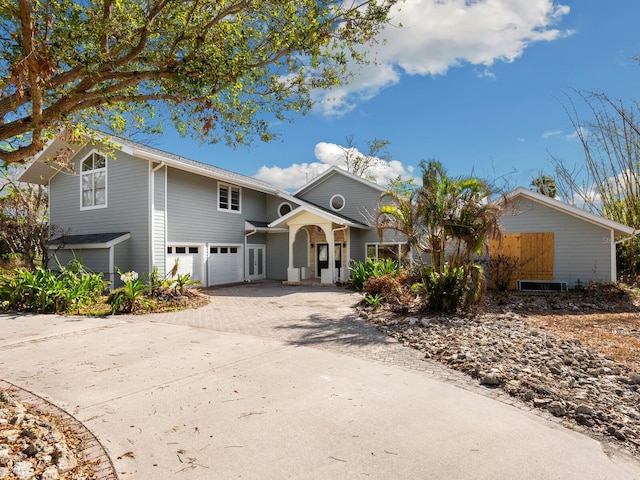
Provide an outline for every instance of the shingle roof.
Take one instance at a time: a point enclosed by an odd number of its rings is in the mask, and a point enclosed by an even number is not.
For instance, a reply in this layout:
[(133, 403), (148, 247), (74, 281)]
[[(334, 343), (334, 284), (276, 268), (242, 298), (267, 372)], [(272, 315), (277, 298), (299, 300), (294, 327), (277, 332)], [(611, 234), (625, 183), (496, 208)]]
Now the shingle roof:
[(81, 234), (75, 235), (63, 235), (50, 240), (47, 244), (51, 246), (64, 245), (97, 245), (93, 248), (108, 248), (112, 244), (116, 244), (129, 238), (131, 234), (128, 232), (116, 232), (112, 233)]

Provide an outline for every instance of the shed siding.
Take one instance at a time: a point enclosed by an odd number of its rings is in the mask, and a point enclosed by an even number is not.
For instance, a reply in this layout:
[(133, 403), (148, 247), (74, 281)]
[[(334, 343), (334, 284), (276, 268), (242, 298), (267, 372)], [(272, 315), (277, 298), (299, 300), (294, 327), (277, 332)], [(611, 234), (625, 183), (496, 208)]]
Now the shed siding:
[(504, 233), (521, 233), (554, 232), (554, 281), (566, 281), (570, 288), (574, 287), (578, 280), (583, 283), (590, 281), (611, 281), (611, 256), (610, 233), (608, 229), (599, 226), (579, 219), (573, 216), (525, 198), (515, 198), (501, 218)]
[(339, 194), (343, 196), (345, 200), (345, 204), (343, 209), (336, 213), (346, 216), (367, 225), (371, 224), (376, 211), (378, 200), (381, 192), (376, 189), (374, 185), (369, 186), (355, 180), (339, 174), (334, 174), (329, 177), (315, 186), (310, 190), (302, 194), (301, 198), (314, 204), (318, 205), (331, 211), (330, 200), (335, 194)]
[(109, 280), (109, 253), (108, 249), (96, 249), (74, 250), (59, 250), (50, 252), (54, 263), (57, 261), (63, 266), (67, 266), (75, 259), (80, 260), (86, 269), (91, 272), (97, 273), (102, 272), (105, 279)]
[[(149, 225), (148, 162), (132, 157), (121, 151), (115, 151), (115, 158), (107, 156), (107, 207), (87, 210), (80, 210), (80, 176), (60, 173), (53, 177), (50, 183), (50, 200), (51, 224), (62, 227), (67, 234), (82, 234), (120, 232), (130, 232), (132, 237), (116, 247), (116, 266), (124, 270), (134, 270), (140, 273), (146, 273), (149, 269)], [(74, 159), (75, 171), (80, 172), (79, 161), (92, 149), (88, 147), (78, 153)]]

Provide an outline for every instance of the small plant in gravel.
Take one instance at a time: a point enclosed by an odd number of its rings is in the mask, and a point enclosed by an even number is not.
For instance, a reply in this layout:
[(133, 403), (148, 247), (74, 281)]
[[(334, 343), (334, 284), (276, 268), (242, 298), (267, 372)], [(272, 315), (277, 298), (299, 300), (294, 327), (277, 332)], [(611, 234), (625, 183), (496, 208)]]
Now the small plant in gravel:
[(200, 284), (200, 282), (196, 280), (191, 280), (191, 276), (190, 272), (185, 274), (177, 274), (173, 284), (173, 289), (175, 294), (181, 295), (185, 295), (187, 292), (187, 287), (195, 285)]
[(382, 307), (384, 299), (384, 297), (378, 294), (373, 295), (369, 294), (367, 294), (364, 298), (365, 303), (369, 306), (376, 310)]
[(154, 305), (152, 301), (146, 297), (146, 293), (149, 291), (149, 287), (142, 278), (139, 278), (138, 273), (134, 271), (126, 272), (119, 271), (121, 280), (124, 284), (123, 287), (119, 288), (111, 293), (108, 300), (112, 307), (112, 313), (132, 313), (139, 309), (150, 310)]

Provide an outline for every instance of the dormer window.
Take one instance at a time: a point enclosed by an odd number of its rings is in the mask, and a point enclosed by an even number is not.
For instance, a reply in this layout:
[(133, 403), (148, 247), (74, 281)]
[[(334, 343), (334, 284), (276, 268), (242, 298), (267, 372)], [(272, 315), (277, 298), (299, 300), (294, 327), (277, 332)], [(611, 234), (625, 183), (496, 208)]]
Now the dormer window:
[(103, 208), (107, 206), (107, 163), (106, 156), (96, 151), (92, 151), (89, 155), (82, 160), (81, 165), (80, 179), (81, 183), (81, 209)]

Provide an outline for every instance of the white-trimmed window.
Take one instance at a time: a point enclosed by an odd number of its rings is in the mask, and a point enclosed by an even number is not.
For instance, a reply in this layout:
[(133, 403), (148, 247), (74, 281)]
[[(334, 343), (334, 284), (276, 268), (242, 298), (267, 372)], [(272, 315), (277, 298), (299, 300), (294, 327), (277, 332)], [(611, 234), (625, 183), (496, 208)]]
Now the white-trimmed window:
[(81, 209), (103, 208), (107, 206), (107, 160), (105, 155), (96, 151), (92, 151), (82, 160), (80, 171), (81, 195)]
[(286, 215), (292, 211), (292, 207), (290, 203), (286, 202), (282, 202), (278, 207), (278, 213), (279, 217), (285, 216)]
[(367, 259), (376, 260), (389, 259), (400, 263), (404, 255), (408, 254), (408, 247), (406, 244), (398, 243), (391, 244), (369, 243), (366, 246), (366, 255)]
[(340, 211), (345, 207), (346, 201), (345, 203), (345, 198), (341, 195), (340, 194), (336, 194), (331, 197), (329, 204), (331, 209), (335, 211)]
[(241, 188), (225, 184), (218, 183), (218, 210), (239, 213), (241, 212)]

